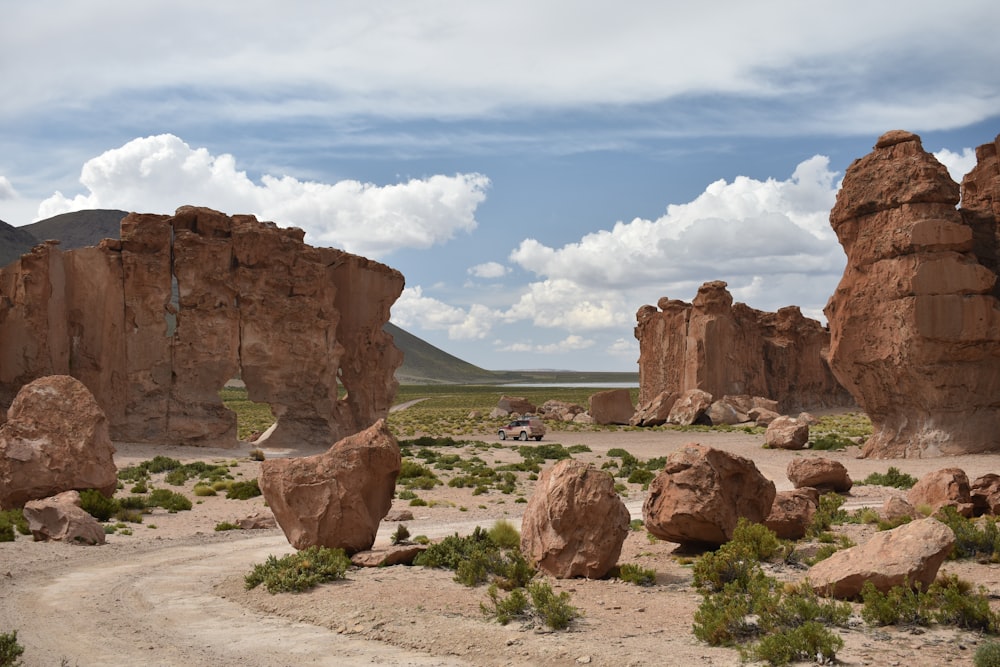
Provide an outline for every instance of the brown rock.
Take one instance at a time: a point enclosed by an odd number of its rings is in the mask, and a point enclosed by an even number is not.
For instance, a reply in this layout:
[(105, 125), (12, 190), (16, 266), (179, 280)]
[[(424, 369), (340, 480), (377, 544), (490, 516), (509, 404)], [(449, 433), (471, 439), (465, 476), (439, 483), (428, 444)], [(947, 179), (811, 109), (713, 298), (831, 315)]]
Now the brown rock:
[(546, 573), (557, 578), (585, 577), (602, 578), (615, 566), (629, 528), (629, 512), (614, 489), (614, 481), (610, 474), (573, 459), (566, 459), (543, 471), (525, 509), (521, 530), (521, 550), (531, 564)]
[(760, 426), (767, 426), (780, 416), (778, 413), (764, 408), (753, 408), (748, 412), (748, 417), (755, 422), (755, 425)]
[(970, 487), (970, 494), (974, 509), (974, 516), (980, 516), (984, 514), (1000, 515), (1000, 475), (989, 473), (974, 480)]
[(666, 423), (670, 412), (674, 404), (680, 396), (675, 392), (661, 392), (647, 402), (639, 405), (629, 423), (633, 426), (658, 426)]
[(765, 433), (765, 443), (767, 447), (791, 450), (799, 450), (804, 448), (808, 442), (809, 436), (809, 425), (789, 416), (779, 416), (771, 421)]
[[(1000, 304), (997, 299), (998, 213), (993, 202), (1000, 200), (996, 142), (977, 149), (978, 166), (963, 180), (961, 191), (944, 166), (923, 149), (919, 136), (898, 130), (881, 137), (872, 153), (854, 162), (846, 174), (829, 220), (849, 259), (840, 283), (825, 309), (831, 330), (830, 363), (838, 378), (872, 420), (873, 433), (864, 446), (864, 457), (923, 457), (997, 451), (1000, 447), (1000, 412), (995, 379), (1000, 371)], [(961, 198), (963, 209), (955, 209)]]
[(613, 389), (595, 393), (589, 397), (589, 412), (595, 423), (605, 425), (610, 424), (627, 425), (632, 417), (635, 410), (631, 399), (630, 390), (624, 389)]
[(923, 475), (918, 481), (907, 493), (907, 500), (916, 507), (924, 505), (930, 507), (933, 513), (945, 506), (955, 507), (962, 516), (969, 517), (973, 515), (973, 504), (970, 485), (966, 473), (958, 468), (946, 468)]
[(117, 468), (113, 460), (115, 450), (109, 437), (107, 419), (91, 393), (81, 382), (69, 376), (54, 375), (41, 378), (24, 386), (11, 404), (7, 422), (0, 426), (0, 508), (22, 507), (29, 500), (45, 498), (69, 490), (97, 489), (110, 498), (117, 488)]
[[(698, 388), (715, 396), (738, 395), (774, 397), (783, 412), (802, 407), (842, 406), (854, 403), (849, 393), (840, 386), (830, 370), (825, 357), (830, 334), (821, 323), (803, 316), (796, 306), (783, 308), (776, 313), (760, 312), (741, 303), (734, 304), (725, 282), (713, 281), (702, 285), (692, 303), (665, 298), (660, 299), (657, 307), (646, 305), (637, 310), (635, 335), (640, 345), (639, 371), (640, 379), (639, 406), (645, 405), (662, 393), (681, 393)], [(777, 407), (761, 406), (776, 411)]]
[(269, 512), (256, 512), (240, 519), (236, 522), (242, 530), (254, 530), (271, 529), (277, 527), (277, 523), (273, 514)]
[(415, 544), (401, 544), (384, 548), (362, 551), (351, 555), (351, 563), (359, 567), (384, 567), (396, 565), (412, 565), (415, 558), (427, 548), (425, 545)]
[(536, 406), (525, 398), (521, 397), (502, 395), (495, 409), (507, 415), (515, 413), (521, 415), (528, 414), (532, 414), (536, 412)]
[(538, 409), (538, 416), (546, 420), (565, 421), (573, 421), (575, 416), (586, 411), (583, 406), (573, 403), (553, 399), (545, 401)]
[(28, 501), (24, 506), (23, 513), (35, 541), (61, 541), (72, 544), (89, 545), (100, 545), (106, 543), (105, 534), (102, 526), (96, 519), (80, 507), (80, 497), (78, 492), (74, 490), (60, 493), (49, 498)]
[(713, 425), (719, 425), (723, 424), (730, 425), (740, 424), (749, 421), (749, 416), (730, 400), (729, 396), (713, 402), (706, 411), (705, 415)]
[(369, 549), (374, 542), (379, 523), (390, 508), (401, 463), (399, 446), (382, 419), (366, 430), (337, 442), (326, 453), (302, 458), (269, 459), (261, 463), (259, 485), (267, 502), (291, 545), (299, 550), (316, 545), (343, 549), (350, 554)]
[(893, 495), (886, 499), (879, 513), (881, 519), (888, 522), (894, 522), (907, 518), (912, 519), (918, 516), (916, 509), (902, 496)]
[(412, 511), (405, 509), (391, 509), (385, 516), (383, 520), (387, 522), (394, 522), (409, 521), (415, 519)]
[(669, 424), (688, 425), (707, 422), (706, 412), (713, 402), (712, 395), (699, 389), (691, 389), (680, 395), (674, 403), (667, 420)]
[(764, 523), (766, 527), (775, 532), (778, 538), (796, 540), (804, 537), (818, 508), (819, 492), (811, 487), (777, 492), (769, 515)]
[(792, 459), (788, 464), (786, 470), (786, 475), (796, 488), (816, 488), (820, 493), (830, 492), (845, 493), (852, 488), (853, 483), (844, 465), (838, 461), (821, 457), (805, 457)]
[(669, 454), (664, 468), (650, 484), (648, 495), (643, 507), (643, 514), (647, 530), (655, 536), (671, 542), (720, 545), (730, 539), (740, 516), (761, 524), (769, 516), (775, 493), (774, 484), (762, 475), (751, 460), (719, 450), (693, 443)]
[(53, 244), (42, 244), (0, 272), (0, 406), (8, 405), (22, 385), (46, 374), (73, 375), (89, 388), (107, 416), (113, 439), (137, 442), (236, 446), (235, 415), (224, 407), (218, 394), (224, 383), (240, 372), (252, 400), (269, 403), (278, 421), (267, 437), (268, 446), (325, 444), (357, 432), (386, 416), (397, 386), (393, 376), (403, 357), (382, 328), (403, 286), (403, 275), (383, 265), (332, 248), (313, 248), (303, 243), (303, 230), (282, 229), (249, 216), (229, 216), (206, 208), (182, 207), (174, 216), (131, 214), (121, 221), (121, 242), (62, 252)]
[(808, 573), (809, 582), (817, 593), (842, 599), (853, 599), (858, 597), (865, 582), (870, 581), (883, 594), (895, 586), (929, 586), (936, 578), (939, 567), (947, 557), (955, 540), (952, 530), (935, 519), (929, 518), (910, 522), (894, 529), (876, 533), (866, 544), (839, 551), (813, 566)]

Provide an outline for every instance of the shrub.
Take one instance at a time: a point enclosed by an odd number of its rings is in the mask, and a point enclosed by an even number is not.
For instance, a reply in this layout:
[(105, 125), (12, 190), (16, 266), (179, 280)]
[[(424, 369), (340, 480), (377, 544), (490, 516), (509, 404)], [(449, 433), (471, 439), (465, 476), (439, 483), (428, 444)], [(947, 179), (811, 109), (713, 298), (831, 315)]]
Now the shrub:
[(411, 535), (405, 524), (400, 523), (390, 538), (391, 544), (395, 545), (405, 543)]
[(181, 494), (165, 489), (155, 489), (150, 494), (146, 503), (148, 507), (160, 507), (172, 513), (180, 511), (186, 511), (192, 509), (192, 504), (190, 500)]
[(120, 507), (118, 501), (113, 498), (108, 498), (98, 491), (94, 489), (87, 489), (80, 492), (81, 508), (91, 515), (99, 521), (104, 522), (113, 517)]
[[(535, 574), (518, 549), (505, 550), (493, 540), (489, 532), (477, 526), (470, 536), (461, 537), (456, 534), (447, 537), (439, 543), (433, 544), (415, 558), (414, 564), (430, 567), (453, 570), (456, 572), (455, 580), (467, 586), (474, 586), (491, 580), (500, 587), (508, 590), (523, 586)], [(507, 529), (501, 529), (502, 539), (509, 539)]]
[(248, 481), (241, 481), (233, 482), (229, 487), (226, 494), (227, 499), (247, 500), (247, 499), (259, 496), (262, 494), (258, 484), (258, 480), (255, 478)]
[(974, 667), (1000, 667), (1000, 642), (994, 641), (986, 641), (978, 646), (974, 655)]
[(318, 546), (314, 546), (278, 559), (271, 554), (263, 564), (257, 564), (249, 574), (245, 576), (245, 587), (249, 590), (263, 583), (269, 593), (288, 592), (302, 592), (322, 583), (345, 578), (345, 574), (351, 563), (343, 549), (334, 549)]
[(241, 527), (239, 525), (226, 521), (224, 521), (219, 523), (215, 526), (214, 530), (218, 532), (233, 530), (241, 530)]
[(491, 584), (487, 592), (491, 608), (480, 602), (480, 610), (488, 617), (493, 618), (502, 625), (507, 625), (511, 620), (528, 618), (530, 614), (530, 604), (523, 588), (512, 589), (505, 598), (501, 598), (496, 584)]
[(918, 480), (909, 474), (902, 473), (895, 467), (890, 467), (886, 473), (872, 473), (859, 483), (862, 485), (873, 485), (888, 486), (903, 489), (908, 489), (915, 485)]
[(15, 530), (23, 535), (30, 534), (27, 521), (24, 517), (22, 509), (10, 509), (12, 510), (0, 511), (0, 542), (15, 541)]
[(824, 451), (834, 451), (846, 449), (848, 447), (857, 445), (855, 442), (841, 435), (834, 433), (826, 433), (813, 439), (809, 444), (809, 449)]
[(627, 481), (630, 483), (640, 484), (645, 485), (650, 483), (655, 476), (653, 472), (644, 468), (635, 468), (628, 476)]
[(518, 549), (520, 546), (520, 533), (514, 525), (505, 520), (497, 520), (489, 531), (488, 535), (492, 543), (501, 548), (508, 549)]
[(24, 648), (17, 642), (17, 631), (15, 630), (10, 633), (0, 633), (0, 667), (20, 667), (23, 663), (18, 659), (24, 652)]
[(952, 529), (955, 535), (955, 542), (950, 557), (954, 559), (972, 557), (995, 561), (1000, 555), (1000, 533), (995, 519), (987, 518), (982, 521), (982, 527), (974, 521), (962, 516), (954, 507), (945, 506), (937, 512), (936, 517)]
[(636, 518), (638, 519), (632, 519), (629, 524), (630, 530), (634, 531), (638, 531), (644, 529), (644, 520)]
[(841, 524), (845, 522), (849, 519), (848, 513), (840, 508), (844, 502), (844, 498), (838, 494), (833, 492), (824, 494), (820, 498), (817, 510), (808, 529), (807, 534), (813, 537), (817, 537), (821, 533), (828, 530), (833, 524)]
[(118, 503), (121, 509), (128, 510), (144, 510), (147, 506), (147, 498), (137, 495), (131, 495), (118, 499)]
[(620, 566), (619, 571), (619, 577), (622, 581), (640, 586), (650, 586), (656, 583), (656, 573), (654, 569), (644, 568), (636, 564), (627, 563)]
[(527, 589), (533, 607), (544, 624), (555, 631), (567, 628), (572, 621), (579, 616), (579, 610), (569, 604), (569, 594), (561, 591), (557, 596), (553, 591), (548, 583), (536, 581), (528, 584)]
[(796, 627), (764, 636), (758, 643), (745, 652), (745, 656), (755, 660), (765, 661), (772, 665), (785, 665), (797, 660), (806, 660), (811, 661), (821, 658), (823, 662), (834, 662), (837, 653), (844, 645), (843, 638), (829, 631), (821, 622), (808, 621)]
[(217, 491), (212, 487), (208, 485), (204, 484), (196, 484), (193, 488), (193, 492), (195, 496), (202, 497), (208, 497), (217, 495)]
[(254, 448), (249, 451), (248, 455), (251, 460), (258, 461), (265, 461), (265, 454), (263, 450), (259, 448)]
[(977, 591), (972, 591), (972, 585), (956, 576), (942, 575), (923, 592), (907, 586), (897, 586), (884, 593), (877, 590), (870, 582), (866, 582), (862, 590), (863, 607), (862, 616), (867, 623), (878, 626), (891, 625), (927, 626), (933, 622), (981, 632), (996, 633), (1000, 627), (1000, 616), (991, 610), (986, 590), (982, 587)]

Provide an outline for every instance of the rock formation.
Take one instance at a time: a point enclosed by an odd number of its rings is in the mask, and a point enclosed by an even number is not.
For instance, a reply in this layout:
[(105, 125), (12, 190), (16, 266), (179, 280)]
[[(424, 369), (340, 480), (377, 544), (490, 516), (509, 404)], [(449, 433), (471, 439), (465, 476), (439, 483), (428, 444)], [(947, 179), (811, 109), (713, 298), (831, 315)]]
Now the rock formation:
[(662, 297), (657, 306), (645, 305), (638, 310), (635, 336), (639, 341), (640, 409), (662, 393), (682, 393), (691, 389), (701, 389), (716, 397), (745, 394), (775, 399), (782, 413), (804, 407), (849, 405), (852, 401), (850, 395), (838, 384), (825, 361), (830, 334), (819, 322), (804, 317), (797, 307), (791, 306), (772, 313), (755, 310), (741, 303), (734, 304), (725, 282), (715, 281), (702, 284), (692, 304)]
[(809, 425), (789, 416), (778, 416), (770, 421), (765, 433), (765, 443), (766, 447), (790, 450), (801, 450), (807, 445), (809, 438)]
[(630, 391), (626, 389), (612, 389), (593, 394), (589, 398), (589, 411), (594, 423), (603, 425), (612, 424), (623, 425), (628, 424), (634, 413), (634, 407), (632, 403)]
[(830, 364), (835, 374), (873, 421), (873, 433), (864, 446), (864, 457), (921, 457), (999, 451), (1000, 442), (1000, 287), (997, 283), (1000, 207), (1000, 139), (977, 149), (978, 163), (958, 187), (944, 166), (923, 149), (919, 136), (894, 130), (879, 138), (872, 153), (854, 162), (847, 171), (829, 220), (848, 257), (844, 275), (825, 309), (831, 330)]
[(314, 248), (303, 243), (303, 230), (279, 228), (246, 215), (229, 216), (206, 208), (183, 207), (174, 216), (131, 214), (121, 222), (121, 240), (104, 240), (100, 246), (63, 252), (53, 243), (42, 244), (0, 272), (0, 406), (6, 406), (23, 384), (43, 375), (66, 374), (83, 381), (108, 416), (112, 439), (137, 442), (236, 445), (235, 415), (224, 407), (217, 393), (227, 381), (240, 373), (251, 400), (269, 403), (278, 421), (268, 441), (271, 446), (328, 445), (385, 417), (397, 386), (393, 376), (403, 357), (382, 328), (403, 286), (402, 274), (386, 266), (333, 248)]
[(963, 516), (970, 517), (974, 514), (974, 504), (971, 494), (971, 489), (968, 477), (962, 469), (956, 468), (945, 468), (923, 475), (914, 486), (907, 491), (907, 499), (909, 503), (916, 507), (924, 506), (929, 507), (932, 513), (946, 506), (952, 507)]
[(73, 490), (60, 493), (51, 497), (29, 501), (24, 505), (23, 513), (31, 533), (35, 541), (60, 541), (81, 545), (100, 545), (106, 542), (103, 526), (92, 516), (82, 509), (79, 493)]
[(720, 450), (692, 443), (668, 455), (665, 466), (652, 481), (643, 508), (645, 526), (651, 534), (665, 540), (686, 544), (721, 545), (730, 539), (740, 516), (760, 524), (768, 518), (776, 492), (774, 484), (763, 476), (751, 460)]
[(574, 577), (603, 578), (615, 566), (629, 528), (629, 512), (614, 488), (614, 480), (609, 473), (572, 459), (566, 459), (541, 472), (534, 492), (525, 509), (521, 531), (521, 551), (532, 565), (555, 578), (570, 578)]
[(824, 493), (828, 492), (845, 493), (852, 488), (853, 483), (845, 466), (838, 461), (822, 457), (793, 458), (786, 467), (786, 474), (796, 489), (803, 488), (812, 488)]
[(70, 376), (46, 376), (24, 386), (11, 404), (7, 422), (0, 426), (0, 509), (22, 507), (27, 501), (45, 498), (70, 490), (97, 489), (110, 498), (117, 488), (117, 468), (113, 459), (115, 450), (109, 437), (107, 419), (91, 393), (81, 382)]
[(764, 523), (766, 527), (773, 531), (779, 538), (795, 540), (804, 537), (818, 508), (819, 492), (811, 487), (791, 490), (781, 491), (776, 494), (770, 513)]
[(265, 499), (291, 545), (300, 550), (316, 545), (343, 549), (349, 554), (369, 549), (374, 542), (379, 523), (390, 509), (401, 464), (399, 445), (386, 427), (384, 420), (380, 420), (369, 428), (335, 443), (327, 452), (309, 457), (272, 459), (261, 462), (259, 484)]

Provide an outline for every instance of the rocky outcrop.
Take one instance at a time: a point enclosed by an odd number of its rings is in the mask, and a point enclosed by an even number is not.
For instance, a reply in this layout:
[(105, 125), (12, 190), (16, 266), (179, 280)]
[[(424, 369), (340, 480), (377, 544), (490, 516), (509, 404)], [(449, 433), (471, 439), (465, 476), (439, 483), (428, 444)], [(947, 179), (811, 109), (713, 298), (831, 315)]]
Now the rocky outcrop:
[(710, 424), (706, 413), (713, 401), (712, 394), (699, 389), (689, 389), (678, 396), (672, 405), (667, 418), (667, 423), (678, 425)]
[(634, 413), (634, 407), (632, 403), (630, 391), (626, 389), (612, 389), (593, 394), (589, 398), (589, 412), (595, 424), (607, 425), (611, 424), (620, 425), (628, 424)]
[(786, 466), (786, 475), (796, 488), (812, 488), (824, 493), (828, 492), (845, 493), (852, 488), (853, 483), (845, 466), (838, 461), (822, 457), (794, 458)]
[(539, 407), (537, 412), (539, 417), (548, 420), (572, 422), (576, 416), (586, 412), (586, 409), (581, 405), (559, 400), (551, 399), (546, 401)]
[(941, 565), (948, 556), (956, 537), (950, 528), (933, 518), (909, 522), (889, 531), (877, 532), (867, 543), (836, 552), (812, 567), (808, 574), (809, 582), (817, 593), (842, 599), (853, 599), (858, 597), (865, 582), (869, 581), (883, 594), (895, 586), (920, 586), (925, 588), (933, 582)]
[(41, 378), (24, 386), (11, 404), (7, 422), (0, 426), (0, 510), (23, 506), (27, 501), (45, 498), (70, 490), (97, 489), (110, 498), (117, 488), (117, 468), (113, 459), (115, 450), (109, 437), (107, 419), (91, 393), (80, 381), (68, 376), (55, 375)]
[(139, 442), (225, 446), (236, 445), (235, 415), (222, 405), (218, 392), (229, 379), (241, 375), (251, 400), (269, 403), (278, 421), (267, 442), (268, 446), (328, 445), (386, 416), (397, 386), (393, 376), (403, 357), (382, 328), (403, 287), (403, 276), (387, 266), (333, 248), (314, 248), (304, 243), (302, 229), (283, 229), (246, 215), (229, 216), (206, 208), (183, 207), (173, 216), (131, 214), (121, 221), (121, 240), (105, 240), (100, 246), (62, 252), (55, 243), (42, 244), (0, 272), (0, 405), (6, 406), (21, 386), (42, 375), (63, 374), (79, 378), (92, 392), (108, 417), (112, 439)]
[(666, 424), (673, 406), (681, 395), (675, 392), (661, 392), (652, 399), (637, 407), (628, 424), (634, 426), (657, 426)]
[(804, 407), (849, 405), (853, 400), (833, 376), (825, 360), (830, 334), (819, 322), (804, 317), (797, 307), (791, 306), (772, 313), (755, 310), (741, 303), (734, 304), (725, 282), (715, 281), (702, 284), (692, 303), (661, 297), (657, 306), (645, 305), (638, 310), (635, 336), (640, 342), (640, 389), (638, 401), (640, 410), (662, 393), (682, 393), (691, 389), (701, 389), (716, 397), (745, 394), (775, 399), (782, 412)]
[(379, 523), (390, 509), (401, 464), (399, 445), (386, 427), (384, 420), (380, 420), (366, 430), (337, 442), (325, 453), (308, 457), (272, 459), (261, 462), (259, 485), (267, 502), (290, 544), (299, 550), (318, 545), (333, 548), (342, 548), (349, 554), (369, 549), (374, 542)]
[(566, 459), (543, 471), (539, 477), (535, 490), (525, 509), (521, 530), (521, 551), (533, 566), (556, 578), (570, 578), (574, 577), (603, 578), (615, 566), (629, 528), (630, 514), (614, 488), (614, 480), (609, 473), (572, 459)]
[(100, 545), (106, 542), (103, 526), (92, 516), (81, 508), (81, 500), (78, 492), (74, 490), (64, 492), (44, 499), (28, 501), (24, 506), (23, 513), (31, 533), (35, 541), (59, 541), (80, 545)]
[(924, 475), (907, 491), (907, 501), (915, 507), (925, 506), (932, 512), (936, 512), (943, 507), (947, 506), (955, 508), (962, 516), (971, 517), (974, 512), (974, 507), (969, 480), (965, 472), (958, 468), (945, 468)]
[(730, 540), (740, 516), (760, 524), (768, 518), (775, 495), (775, 485), (762, 475), (751, 460), (720, 450), (692, 443), (668, 455), (665, 466), (650, 483), (648, 495), (643, 507), (645, 526), (649, 532), (660, 539), (685, 544), (720, 545)]
[(843, 277), (825, 309), (831, 332), (830, 363), (834, 373), (872, 420), (873, 432), (862, 452), (867, 457), (921, 457), (1000, 451), (1000, 306), (997, 281), (1000, 166), (997, 155), (998, 140), (977, 149), (978, 164), (958, 186), (934, 156), (924, 150), (917, 134), (893, 130), (878, 139), (873, 152), (850, 165), (829, 220), (848, 257)]

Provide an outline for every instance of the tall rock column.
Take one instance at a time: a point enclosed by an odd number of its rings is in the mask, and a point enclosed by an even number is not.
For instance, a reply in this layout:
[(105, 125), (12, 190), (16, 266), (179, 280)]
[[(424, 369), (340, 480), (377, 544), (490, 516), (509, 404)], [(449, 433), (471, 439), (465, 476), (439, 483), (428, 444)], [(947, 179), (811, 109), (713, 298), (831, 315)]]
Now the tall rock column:
[[(924, 457), (1000, 450), (1000, 308), (994, 293), (996, 282), (996, 217), (981, 191), (969, 199), (978, 203), (976, 226), (970, 224), (956, 207), (961, 193), (944, 166), (923, 149), (918, 135), (896, 130), (880, 137), (873, 152), (851, 164), (829, 219), (848, 257), (846, 270), (826, 309), (831, 332), (830, 363), (835, 374), (871, 418), (874, 430), (862, 453), (870, 457)], [(991, 177), (985, 167), (982, 180), (997, 193), (995, 149)]]

